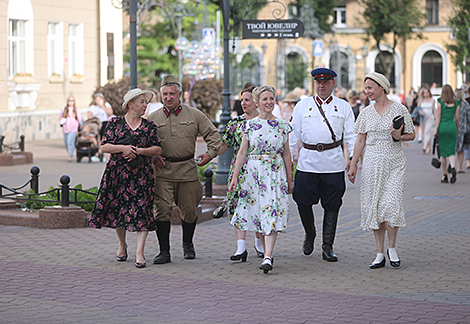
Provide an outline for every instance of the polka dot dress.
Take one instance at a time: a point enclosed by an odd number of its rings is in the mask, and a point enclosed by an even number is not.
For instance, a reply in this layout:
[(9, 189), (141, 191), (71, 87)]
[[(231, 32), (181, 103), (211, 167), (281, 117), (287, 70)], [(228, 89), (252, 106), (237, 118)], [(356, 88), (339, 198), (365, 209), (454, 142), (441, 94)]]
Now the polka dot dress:
[(363, 230), (374, 230), (379, 229), (380, 224), (385, 222), (392, 227), (405, 227), (405, 216), (403, 206), (403, 194), (406, 184), (406, 159), (402, 147), (402, 141), (394, 142), (390, 133), (390, 128), (393, 122), (394, 117), (401, 115), (405, 116), (405, 133), (412, 133), (414, 129), (411, 117), (406, 107), (398, 103), (394, 102), (384, 115), (379, 115), (373, 104), (363, 109), (357, 119), (354, 132), (359, 134), (363, 133), (367, 134), (361, 178), (361, 226)]

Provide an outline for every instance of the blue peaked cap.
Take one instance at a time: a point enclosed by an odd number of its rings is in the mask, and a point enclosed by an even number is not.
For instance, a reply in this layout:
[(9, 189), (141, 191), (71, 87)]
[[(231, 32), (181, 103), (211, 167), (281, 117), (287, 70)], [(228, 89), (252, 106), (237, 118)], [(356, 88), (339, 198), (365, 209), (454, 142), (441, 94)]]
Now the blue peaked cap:
[(326, 68), (316, 68), (318, 69), (314, 69), (311, 73), (312, 77), (316, 80), (324, 80), (335, 79), (333, 78), (337, 76), (337, 73), (334, 71), (330, 69)]

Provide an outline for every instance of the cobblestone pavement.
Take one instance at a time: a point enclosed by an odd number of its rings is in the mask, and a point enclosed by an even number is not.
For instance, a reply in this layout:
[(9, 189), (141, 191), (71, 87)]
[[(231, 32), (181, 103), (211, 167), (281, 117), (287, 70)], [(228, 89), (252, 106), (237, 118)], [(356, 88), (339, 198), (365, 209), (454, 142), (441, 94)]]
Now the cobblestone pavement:
[[(368, 266), (375, 256), (374, 234), (360, 230), (360, 174), (355, 185), (349, 183), (340, 214), (335, 246), (340, 262), (330, 263), (321, 260), (321, 241), (317, 237), (314, 254), (305, 257), (301, 251), (303, 231), (294, 201), (290, 205), (290, 216), (287, 232), (279, 235), (276, 245), (274, 270), (265, 276), (258, 267), (261, 261), (253, 249), (253, 235), (249, 233), (247, 240), (249, 257), (246, 263), (232, 263), (228, 258), (237, 248), (234, 232), (227, 218), (215, 219), (199, 224), (195, 233), (196, 260), (184, 260), (182, 255), (180, 226), (172, 226), (172, 262), (164, 265), (150, 264), (158, 249), (154, 233), (150, 233), (146, 244), (147, 267), (139, 270), (133, 265), (137, 238), (133, 232), (128, 234), (129, 260), (120, 264), (113, 259), (117, 249), (117, 237), (112, 229), (97, 230), (90, 228), (53, 230), (8, 226), (0, 226), (0, 323), (328, 323), (470, 323), (470, 238), (470, 170), (460, 175), (454, 185), (440, 183), (441, 172), (430, 165), (431, 155), (423, 155), (420, 144), (414, 142), (404, 149), (408, 160), (408, 181), (404, 199), (407, 227), (399, 231), (397, 247), (403, 265), (396, 270), (387, 263), (386, 268), (371, 270)], [(28, 144), (27, 150), (33, 151), (35, 164), (41, 168), (40, 178), (41, 190), (57, 185), (62, 173), (72, 177), (71, 185), (82, 183), (85, 188), (98, 185), (105, 163), (67, 163), (62, 141), (51, 140)], [(28, 179), (31, 165), (0, 167), (0, 183), (15, 186), (22, 184)], [(321, 231), (322, 210), (315, 206), (317, 230)]]

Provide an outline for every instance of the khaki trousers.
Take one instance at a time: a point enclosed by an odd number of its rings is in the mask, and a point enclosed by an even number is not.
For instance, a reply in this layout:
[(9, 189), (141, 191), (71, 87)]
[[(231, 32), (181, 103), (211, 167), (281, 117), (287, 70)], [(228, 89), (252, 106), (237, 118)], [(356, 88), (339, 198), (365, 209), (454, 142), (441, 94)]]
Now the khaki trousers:
[(196, 221), (197, 217), (197, 208), (202, 198), (203, 190), (202, 185), (199, 180), (187, 182), (173, 182), (159, 179), (155, 179), (156, 190), (155, 191), (156, 219), (158, 221), (171, 221), (171, 214), (173, 206), (173, 202), (177, 205), (180, 211), (181, 217), (186, 223), (192, 223)]

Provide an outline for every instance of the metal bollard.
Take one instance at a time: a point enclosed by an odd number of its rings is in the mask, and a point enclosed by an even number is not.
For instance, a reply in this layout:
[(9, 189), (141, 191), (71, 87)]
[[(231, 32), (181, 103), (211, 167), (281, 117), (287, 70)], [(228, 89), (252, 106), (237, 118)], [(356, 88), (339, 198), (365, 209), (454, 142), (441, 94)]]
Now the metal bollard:
[(31, 181), (30, 185), (32, 190), (37, 194), (39, 191), (39, 174), (40, 170), (39, 167), (35, 166), (33, 166), (30, 171), (31, 175)]
[(5, 138), (5, 136), (1, 136), (0, 134), (0, 153), (3, 153), (3, 142)]
[(212, 184), (213, 170), (209, 168), (204, 171), (205, 181), (204, 185), (205, 187), (205, 197), (207, 198), (211, 198), (212, 196)]
[(60, 178), (61, 188), (61, 206), (64, 207), (68, 207), (69, 205), (69, 188), (70, 178), (68, 175), (64, 175)]
[(24, 152), (25, 148), (25, 137), (26, 136), (22, 135), (20, 137), (19, 147), (20, 151)]

